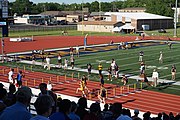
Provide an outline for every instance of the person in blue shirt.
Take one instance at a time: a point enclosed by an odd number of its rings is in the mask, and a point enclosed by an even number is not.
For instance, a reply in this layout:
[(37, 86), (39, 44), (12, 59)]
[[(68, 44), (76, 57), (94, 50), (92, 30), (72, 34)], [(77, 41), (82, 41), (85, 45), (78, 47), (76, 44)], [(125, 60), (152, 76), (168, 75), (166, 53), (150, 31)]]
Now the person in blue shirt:
[(68, 115), (68, 117), (72, 120), (80, 120), (80, 117), (76, 114), (75, 113), (77, 109), (78, 105), (73, 101), (71, 103), (72, 106), (71, 111)]
[(71, 120), (68, 116), (69, 112), (70, 113), (72, 105), (71, 106), (71, 101), (67, 99), (63, 99), (60, 103), (59, 101), (58, 108), (59, 108), (58, 112), (52, 114), (49, 118), (51, 120)]
[(22, 77), (24, 77), (24, 73), (23, 75), (22, 71), (18, 71), (20, 72), (17, 74), (17, 83), (18, 87), (21, 87), (22, 85)]
[(28, 120), (32, 117), (31, 113), (27, 110), (27, 108), (30, 104), (32, 93), (31, 89), (30, 88), (26, 86), (22, 86), (21, 88), (18, 88), (18, 90), (16, 94), (16, 102), (15, 104), (11, 106), (6, 108), (2, 113), (0, 117), (0, 120)]

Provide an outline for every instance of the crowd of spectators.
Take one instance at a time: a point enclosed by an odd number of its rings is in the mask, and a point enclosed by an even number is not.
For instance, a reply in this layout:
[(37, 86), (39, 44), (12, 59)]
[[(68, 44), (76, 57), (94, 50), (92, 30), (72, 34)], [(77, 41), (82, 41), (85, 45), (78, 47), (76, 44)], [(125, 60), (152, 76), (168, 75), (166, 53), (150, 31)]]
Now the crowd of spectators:
[[(44, 82), (39, 85), (41, 91), (38, 96), (35, 102), (34, 101), (34, 105), (37, 115), (32, 115), (27, 109), (30, 104), (31, 99), (33, 94), (30, 88), (26, 86), (22, 86), (16, 91), (15, 87), (12, 83), (9, 87), (9, 92), (4, 88), (3, 84), (0, 84), (0, 120), (141, 120), (141, 119), (138, 115), (140, 110), (136, 109), (134, 110), (134, 114), (132, 116), (129, 109), (122, 108), (122, 104), (117, 102), (116, 102), (112, 104), (105, 104), (103, 110), (101, 110), (100, 104), (99, 102), (95, 102), (91, 104), (89, 108), (87, 108), (87, 99), (84, 97), (79, 98), (78, 102), (77, 103), (68, 99), (63, 99), (51, 91), (46, 90), (47, 86)], [(151, 114), (149, 111), (145, 113), (144, 112), (142, 120), (180, 120), (180, 114), (175, 115), (171, 112), (168, 114), (164, 113), (159, 113), (157, 117), (155, 117), (151, 118)]]

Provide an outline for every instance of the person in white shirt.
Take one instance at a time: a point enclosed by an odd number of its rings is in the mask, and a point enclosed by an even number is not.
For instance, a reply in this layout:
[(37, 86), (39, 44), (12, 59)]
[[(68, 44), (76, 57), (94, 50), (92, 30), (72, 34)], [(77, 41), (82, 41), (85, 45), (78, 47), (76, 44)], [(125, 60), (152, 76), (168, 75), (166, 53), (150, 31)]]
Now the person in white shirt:
[(159, 63), (163, 63), (163, 54), (161, 50), (160, 52)]
[(76, 54), (78, 58), (79, 56), (79, 46), (76, 46)]
[(47, 88), (47, 90), (51, 91), (52, 90), (52, 86), (51, 81), (48, 81)]
[(74, 62), (75, 60), (73, 55), (71, 55), (70, 60), (72, 69), (74, 69)]
[(66, 70), (68, 66), (68, 62), (67, 58), (65, 58), (64, 63), (64, 70)]
[(50, 70), (50, 59), (47, 55), (46, 60), (47, 70)]
[(15, 84), (14, 75), (14, 69), (13, 68), (9, 71), (8, 75), (9, 83), (11, 84)]
[(152, 75), (152, 77), (154, 81), (154, 87), (158, 86), (157, 85), (157, 81), (159, 77), (159, 73), (155, 70), (157, 69), (154, 69)]
[(58, 56), (58, 65), (60, 69), (62, 66), (62, 57), (60, 53)]
[(144, 53), (145, 52), (141, 51), (139, 53), (139, 62), (142, 62), (143, 60)]

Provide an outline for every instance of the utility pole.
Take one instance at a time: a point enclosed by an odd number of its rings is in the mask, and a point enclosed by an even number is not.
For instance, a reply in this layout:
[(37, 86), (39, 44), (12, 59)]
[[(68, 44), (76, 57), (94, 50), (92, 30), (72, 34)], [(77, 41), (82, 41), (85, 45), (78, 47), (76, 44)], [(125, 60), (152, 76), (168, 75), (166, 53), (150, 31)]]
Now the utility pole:
[(102, 15), (101, 6), (101, 0), (99, 0), (99, 29), (100, 27), (99, 32), (101, 32), (101, 13)]
[(175, 7), (175, 11), (174, 24), (174, 37), (177, 37), (177, 0), (176, 0)]
[(84, 33), (84, 21), (83, 23), (84, 19), (84, 8), (83, 7), (84, 1), (82, 0), (82, 36)]

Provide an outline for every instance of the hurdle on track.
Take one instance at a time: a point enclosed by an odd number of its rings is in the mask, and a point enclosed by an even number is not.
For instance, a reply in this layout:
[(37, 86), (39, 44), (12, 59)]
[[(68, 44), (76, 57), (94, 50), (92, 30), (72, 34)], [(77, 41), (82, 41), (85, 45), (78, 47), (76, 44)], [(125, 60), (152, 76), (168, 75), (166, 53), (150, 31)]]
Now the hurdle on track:
[(74, 74), (73, 72), (71, 76), (72, 80), (74, 80)]

